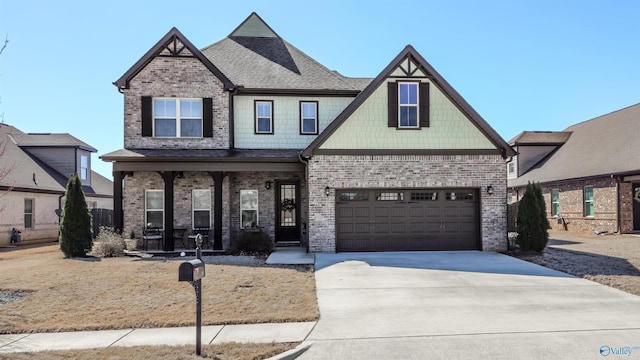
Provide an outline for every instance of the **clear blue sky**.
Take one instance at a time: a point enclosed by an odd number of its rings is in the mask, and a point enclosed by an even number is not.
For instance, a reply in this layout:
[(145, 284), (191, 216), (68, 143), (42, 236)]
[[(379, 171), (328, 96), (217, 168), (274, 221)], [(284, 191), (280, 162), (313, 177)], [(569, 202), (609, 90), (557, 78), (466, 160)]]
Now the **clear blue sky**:
[(0, 113), (4, 113), (4, 122), (27, 132), (68, 132), (98, 149), (98, 154), (93, 156), (93, 169), (110, 178), (112, 166), (98, 159), (98, 155), (123, 148), (123, 97), (112, 84), (175, 25), (199, 49), (224, 38), (252, 12), (256, 11), (279, 35), (321, 63), (348, 76), (374, 77), (408, 44), (412, 44), (484, 118), (507, 140), (524, 130), (562, 130), (572, 124), (593, 118), (640, 102), (640, 0), (609, 0), (413, 1), (300, 1), (235, 0), (231, 1), (133, 1), (62, 1), (0, 0), (0, 35), (2, 40), (8, 35), (10, 43), (0, 58)]

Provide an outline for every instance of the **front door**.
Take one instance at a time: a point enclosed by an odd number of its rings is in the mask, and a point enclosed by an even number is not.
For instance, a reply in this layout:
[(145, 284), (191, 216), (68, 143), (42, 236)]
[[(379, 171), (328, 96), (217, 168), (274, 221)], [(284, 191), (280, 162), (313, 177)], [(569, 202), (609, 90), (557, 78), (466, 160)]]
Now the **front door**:
[(276, 219), (275, 240), (276, 243), (291, 242), (300, 242), (300, 200), (299, 181), (276, 181), (275, 206)]
[(633, 229), (636, 230), (640, 230), (640, 183), (634, 183), (632, 184), (633, 192)]

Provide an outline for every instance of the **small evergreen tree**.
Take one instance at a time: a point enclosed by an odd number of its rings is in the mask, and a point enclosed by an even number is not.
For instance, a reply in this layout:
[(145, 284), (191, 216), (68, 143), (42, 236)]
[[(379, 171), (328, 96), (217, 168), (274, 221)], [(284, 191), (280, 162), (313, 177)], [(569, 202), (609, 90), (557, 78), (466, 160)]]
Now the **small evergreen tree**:
[(60, 225), (60, 236), (59, 240), (61, 250), (67, 258), (72, 257), (84, 257), (92, 249), (92, 239), (91, 216), (89, 212), (80, 181), (77, 174), (73, 174), (70, 178), (67, 185), (66, 197)]
[(528, 251), (532, 250), (540, 252), (545, 248), (548, 242), (548, 229), (550, 228), (546, 214), (546, 207), (540, 186), (536, 184), (529, 183), (521, 200), (518, 208), (517, 223), (517, 228), (518, 236), (516, 241), (522, 251)]

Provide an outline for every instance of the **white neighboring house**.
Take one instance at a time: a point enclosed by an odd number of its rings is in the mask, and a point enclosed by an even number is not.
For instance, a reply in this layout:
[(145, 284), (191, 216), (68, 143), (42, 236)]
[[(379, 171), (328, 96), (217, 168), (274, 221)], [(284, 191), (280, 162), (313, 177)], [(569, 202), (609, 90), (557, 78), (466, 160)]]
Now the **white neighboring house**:
[(58, 236), (60, 218), (55, 210), (62, 208), (68, 179), (71, 174), (78, 173), (82, 180), (84, 194), (89, 208), (113, 209), (113, 185), (112, 181), (91, 170), (91, 155), (98, 150), (66, 133), (24, 133), (15, 127), (5, 124), (0, 124), (0, 149), (5, 149), (0, 154), (0, 246), (10, 244), (11, 235), (14, 228), (20, 231), (21, 243), (25, 244), (56, 240)]

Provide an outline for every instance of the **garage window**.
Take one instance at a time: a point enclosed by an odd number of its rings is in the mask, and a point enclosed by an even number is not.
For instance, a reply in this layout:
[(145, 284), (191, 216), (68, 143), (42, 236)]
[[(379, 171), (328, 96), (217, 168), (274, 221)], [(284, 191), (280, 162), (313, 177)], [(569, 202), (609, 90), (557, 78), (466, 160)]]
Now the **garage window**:
[(376, 194), (376, 201), (402, 201), (404, 197), (404, 194), (400, 192), (380, 192)]
[(446, 195), (446, 200), (451, 201), (472, 200), (474, 200), (474, 193), (472, 192), (456, 191), (458, 192), (447, 192)]
[(414, 201), (434, 201), (438, 200), (438, 193), (436, 192), (412, 192), (411, 195), (411, 200)]
[(368, 201), (369, 196), (369, 192), (341, 192), (339, 195), (339, 200), (342, 201)]

